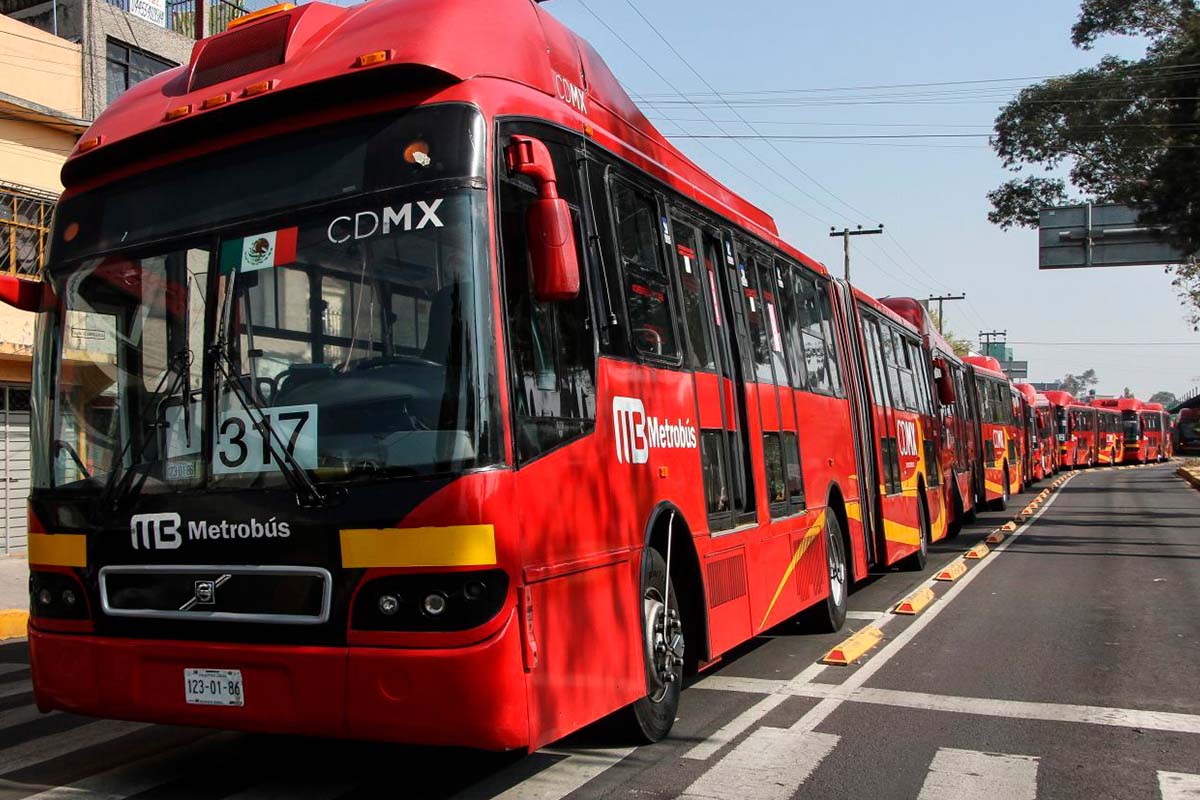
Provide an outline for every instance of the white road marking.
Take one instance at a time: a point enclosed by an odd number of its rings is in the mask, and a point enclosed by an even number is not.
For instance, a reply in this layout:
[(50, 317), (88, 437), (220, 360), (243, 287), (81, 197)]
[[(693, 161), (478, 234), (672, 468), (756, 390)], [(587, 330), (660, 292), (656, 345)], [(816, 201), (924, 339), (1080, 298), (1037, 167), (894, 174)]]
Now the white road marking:
[[(979, 562), (963, 576), (929, 609), (921, 615), (864, 664), (856, 669), (840, 686), (846, 690), (858, 689), (885, 665), (928, 625), (950, 606), (952, 600), (985, 570), (1000, 559), (992, 557)], [(798, 720), (791, 728), (796, 731), (813, 730), (827, 718), (843, 701), (837, 698), (828, 698), (823, 700)], [(994, 549), (994, 555), (1003, 552), (1045, 513), (1061, 495), (1061, 488), (1075, 478), (1074, 473), (1060, 486), (1060, 490), (1049, 497), (1033, 516), (1014, 531), (1012, 535)]]
[(707, 760), (745, 731), (786, 700), (787, 696), (783, 694), (769, 694), (753, 705), (683, 755), (686, 759)]
[(70, 784), (53, 788), (25, 798), (25, 800), (121, 800), (157, 787), (187, 774), (187, 767), (202, 764), (202, 760), (195, 760), (202, 750), (220, 742), (235, 739), (236, 734), (207, 735), (202, 739), (180, 748), (174, 748), (146, 759), (142, 759), (93, 775)]
[(622, 748), (561, 751), (548, 749), (539, 752), (555, 754), (568, 754), (567, 758), (556, 763), (496, 796), (494, 800), (557, 800), (576, 790), (633, 752), (636, 747)]
[(699, 778), (680, 796), (680, 800), (725, 800), (742, 797), (758, 800), (788, 800), (836, 746), (840, 737), (832, 734), (814, 733), (797, 734), (789, 730), (763, 726), (755, 731)]
[(851, 610), (846, 613), (846, 619), (851, 619), (872, 621), (881, 619), (886, 617), (885, 612), (871, 611), (857, 611)]
[(17, 695), (32, 693), (32, 683), (28, 680), (22, 680), (13, 682), (0, 684), (0, 698), (5, 698)]
[(1163, 771), (1157, 771), (1160, 795), (1162, 800), (1200, 800), (1200, 775)]
[(56, 714), (57, 712), (42, 713), (32, 704), (0, 712), (0, 730), (24, 724)]
[(7, 774), (55, 759), (61, 756), (118, 738), (148, 727), (145, 723), (118, 721), (99, 721), (80, 726), (68, 731), (35, 738), (1, 751), (3, 758), (0, 762), (0, 774)]
[(1036, 800), (1038, 759), (1033, 757), (948, 748), (939, 748), (931, 764), (917, 800), (990, 800), (998, 797), (1007, 800)]

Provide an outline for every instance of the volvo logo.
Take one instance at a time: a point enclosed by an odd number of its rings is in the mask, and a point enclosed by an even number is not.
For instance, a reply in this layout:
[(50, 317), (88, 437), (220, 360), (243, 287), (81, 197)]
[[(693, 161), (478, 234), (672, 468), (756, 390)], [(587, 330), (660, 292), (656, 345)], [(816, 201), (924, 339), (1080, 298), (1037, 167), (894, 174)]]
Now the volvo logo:
[(211, 606), (216, 604), (216, 590), (231, 578), (231, 574), (223, 574), (215, 580), (199, 580), (194, 582), (194, 588), (193, 597), (180, 607), (179, 611), (188, 611), (198, 606)]

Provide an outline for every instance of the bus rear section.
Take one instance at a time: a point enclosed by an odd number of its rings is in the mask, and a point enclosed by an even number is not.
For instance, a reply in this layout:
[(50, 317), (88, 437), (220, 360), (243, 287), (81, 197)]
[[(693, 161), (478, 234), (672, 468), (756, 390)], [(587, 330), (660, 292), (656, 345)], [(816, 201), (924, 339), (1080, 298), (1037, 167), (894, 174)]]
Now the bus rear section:
[(984, 356), (968, 356), (964, 359), (970, 374), (970, 388), (979, 418), (980, 467), (982, 476), (982, 501), (992, 508), (1003, 511), (1011, 494), (1020, 491), (1021, 481), (1020, 442), (1021, 429), (1016, 418), (1016, 405), (1011, 385), (995, 358)]
[(1155, 403), (1143, 402), (1138, 413), (1144, 435), (1146, 439), (1146, 458), (1147, 462), (1164, 461), (1167, 457), (1167, 442), (1169, 441), (1166, 411), (1161, 403)]
[(1100, 465), (1112, 465), (1121, 463), (1124, 450), (1122, 419), (1120, 413), (1114, 409), (1096, 407), (1096, 462)]

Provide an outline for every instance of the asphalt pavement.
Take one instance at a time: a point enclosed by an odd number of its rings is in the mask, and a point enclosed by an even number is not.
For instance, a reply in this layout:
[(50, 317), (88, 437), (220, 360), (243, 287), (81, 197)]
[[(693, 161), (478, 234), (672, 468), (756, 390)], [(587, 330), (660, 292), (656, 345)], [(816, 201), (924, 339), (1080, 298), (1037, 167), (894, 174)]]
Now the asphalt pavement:
[[(1200, 494), (1162, 466), (1075, 473), (1028, 522), (952, 583), (931, 580), (1010, 515), (984, 514), (955, 541), (936, 543), (925, 573), (890, 571), (874, 575), (851, 596), (847, 631), (818, 636), (787, 622), (730, 654), (685, 690), (673, 736), (654, 746), (631, 748), (598, 725), (530, 756), (248, 735), (37, 713), (32, 703), (24, 642), (0, 643), (0, 798), (196, 798), (338, 797), (591, 798), (973, 798), (1200, 798)], [(851, 631), (878, 627), (883, 641), (849, 667), (823, 666), (817, 660)], [(891, 614), (896, 601), (923, 585), (932, 587), (938, 599), (914, 617)], [(1012, 500), (1017, 509), (1034, 497), (1031, 491)]]

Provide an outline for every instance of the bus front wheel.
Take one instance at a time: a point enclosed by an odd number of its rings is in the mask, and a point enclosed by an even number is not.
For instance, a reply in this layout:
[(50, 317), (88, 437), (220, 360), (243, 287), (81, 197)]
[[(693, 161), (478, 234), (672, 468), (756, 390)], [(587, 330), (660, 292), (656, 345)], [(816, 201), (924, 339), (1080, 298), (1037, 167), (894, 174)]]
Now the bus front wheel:
[(665, 738), (672, 728), (679, 707), (685, 652), (684, 629), (675, 587), (669, 579), (665, 557), (657, 550), (652, 548), (647, 551), (647, 566), (644, 572), (641, 602), (643, 620), (643, 643), (647, 693), (624, 710), (625, 726), (632, 738), (642, 742), (653, 743)]
[(839, 520), (832, 508), (827, 508), (825, 515), (825, 527), (828, 594), (825, 601), (812, 608), (810, 618), (814, 629), (824, 632), (836, 632), (842, 628), (847, 612), (850, 577), (847, 552)]

